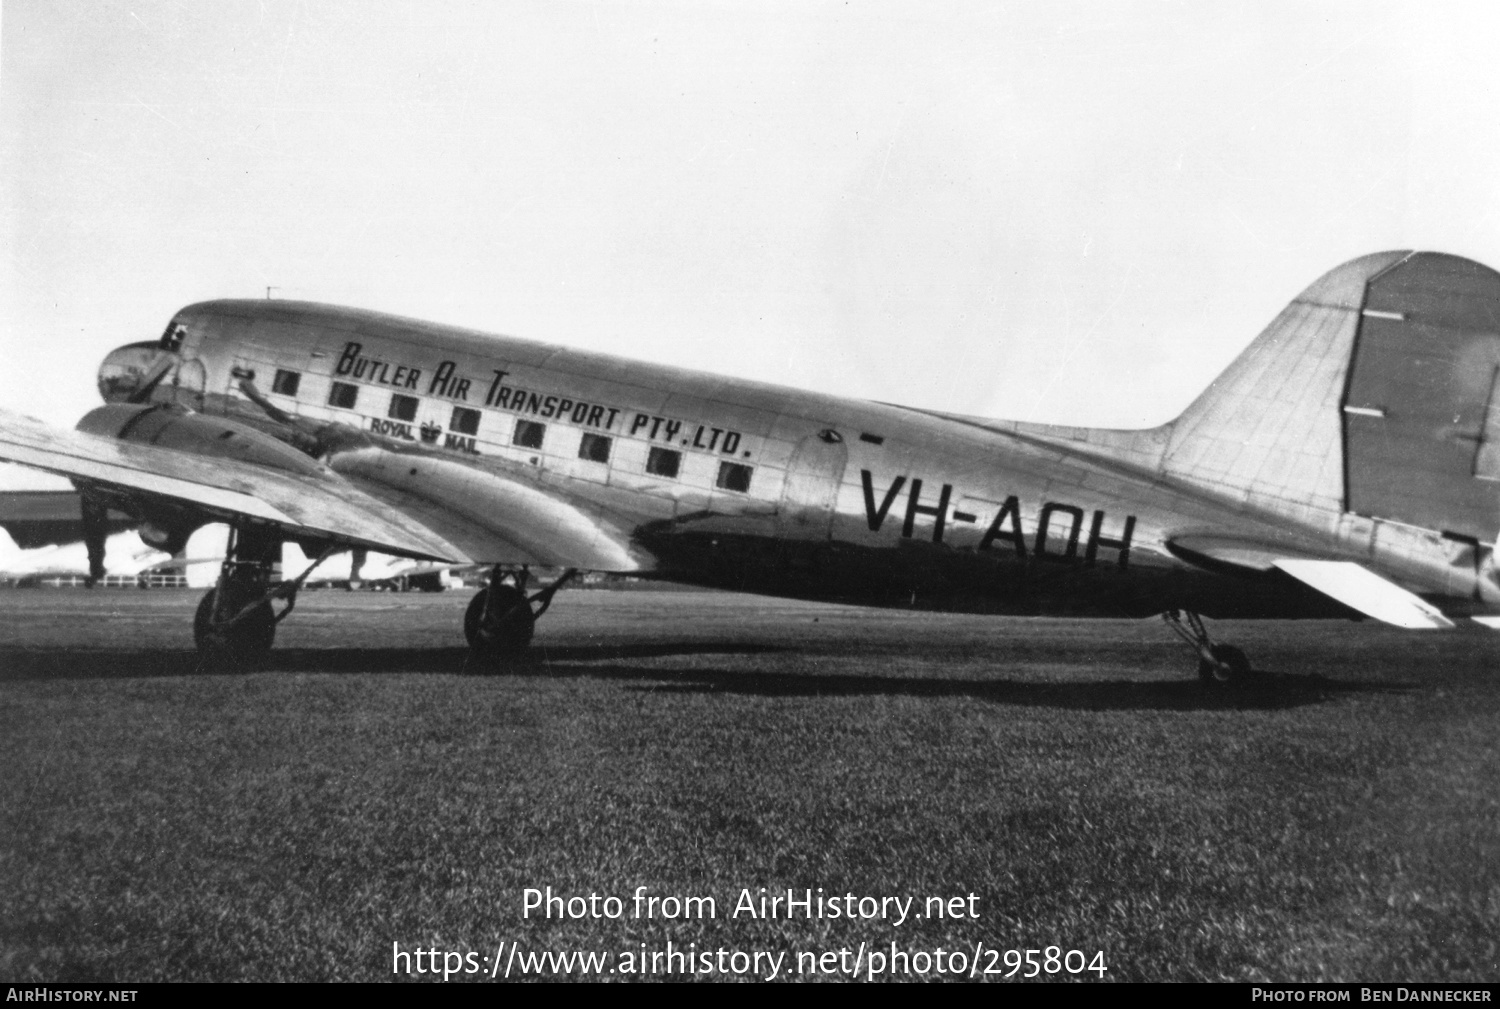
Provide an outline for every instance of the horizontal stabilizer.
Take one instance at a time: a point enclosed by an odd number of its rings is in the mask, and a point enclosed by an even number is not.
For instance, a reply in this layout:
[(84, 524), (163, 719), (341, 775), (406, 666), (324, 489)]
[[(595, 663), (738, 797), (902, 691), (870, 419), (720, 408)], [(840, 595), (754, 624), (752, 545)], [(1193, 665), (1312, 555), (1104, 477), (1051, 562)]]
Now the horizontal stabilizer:
[(1374, 619), (1408, 629), (1430, 629), (1451, 628), (1455, 626), (1440, 611), (1414, 594), (1352, 561), (1301, 560), (1284, 559), (1274, 562), (1277, 568), (1318, 591)]
[(1500, 631), (1500, 616), (1493, 616), (1479, 615), (1471, 618), (1474, 622), (1491, 630), (1495, 630)]

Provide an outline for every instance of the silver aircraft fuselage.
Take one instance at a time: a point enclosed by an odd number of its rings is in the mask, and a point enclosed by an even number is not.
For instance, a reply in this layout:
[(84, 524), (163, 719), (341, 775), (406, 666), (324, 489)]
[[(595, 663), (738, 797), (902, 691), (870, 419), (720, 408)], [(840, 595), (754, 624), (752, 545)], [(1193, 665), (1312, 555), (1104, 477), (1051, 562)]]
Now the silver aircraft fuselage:
[[(288, 419), (344, 433), (323, 456), (329, 466), (365, 492), (427, 523), (479, 562), (579, 567), (759, 593), (894, 606), (1016, 614), (1145, 615), (1179, 607), (1212, 616), (1346, 616), (1350, 611), (1286, 577), (1207, 562), (1168, 542), (1229, 528), (1241, 539), (1369, 561), (1369, 550), (1350, 545), (1344, 516), (1301, 508), (1295, 519), (1161, 472), (1162, 431), (1095, 432), (956, 417), (737, 380), (352, 309), (283, 300), (202, 302), (179, 311), (168, 330), (177, 360), (152, 397), (278, 432)], [(101, 370), (101, 390), (114, 399), (132, 348), (121, 348)]]

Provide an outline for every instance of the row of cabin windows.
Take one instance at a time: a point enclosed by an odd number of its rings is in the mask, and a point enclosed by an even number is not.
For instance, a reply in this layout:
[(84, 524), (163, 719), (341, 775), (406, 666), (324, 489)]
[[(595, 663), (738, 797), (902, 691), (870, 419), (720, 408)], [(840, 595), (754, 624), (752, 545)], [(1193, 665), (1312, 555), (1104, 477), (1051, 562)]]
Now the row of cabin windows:
[[(455, 433), (467, 435), (477, 435), (481, 415), (478, 410), (462, 407), (454, 407), (448, 428)], [(391, 398), (387, 416), (392, 419), (410, 422), (415, 420), (419, 402), (416, 397), (394, 394)], [(331, 388), (328, 401), (330, 405), (346, 409), (353, 409), (357, 401), (358, 387), (345, 383), (334, 382)], [(300, 377), (296, 373), (278, 372), (277, 383), (272, 390), (288, 395), (294, 395)], [(291, 375), (290, 381), (282, 382), (281, 375)]]
[[(454, 407), (450, 420), (449, 429), (457, 434), (477, 435), (481, 416), (479, 411), (463, 407)], [(388, 411), (388, 418), (410, 422), (415, 421), (419, 402), (418, 398), (396, 394), (392, 396)]]
[[(679, 475), (682, 455), (679, 451), (657, 447), (651, 447), (646, 464), (646, 473), (674, 479)], [(716, 480), (716, 487), (739, 492), (748, 492), (753, 468), (742, 464), (721, 461)], [(578, 457), (593, 462), (608, 463), (613, 439), (607, 436), (584, 432), (580, 442)], [(533, 448), (541, 448), (546, 426), (533, 421), (517, 420), (513, 444)]]
[[(680, 472), (681, 452), (652, 446), (646, 464), (646, 473), (676, 480)], [(753, 468), (742, 464), (721, 461), (716, 480), (716, 487), (737, 492), (748, 492)], [(541, 450), (547, 425), (519, 418), (515, 424), (512, 443), (516, 447)], [(578, 457), (593, 462), (608, 463), (612, 446), (612, 437), (585, 432), (580, 443)], [(479, 411), (463, 407), (454, 407), (449, 427), (453, 432), (468, 435), (477, 435), (481, 416)], [(388, 410), (388, 418), (410, 422), (415, 420), (419, 403), (418, 398), (393, 393)], [(348, 383), (332, 382), (328, 399), (330, 406), (353, 410), (358, 396), (358, 387)], [(278, 369), (273, 385), (273, 392), (294, 397), (300, 382), (300, 374)]]

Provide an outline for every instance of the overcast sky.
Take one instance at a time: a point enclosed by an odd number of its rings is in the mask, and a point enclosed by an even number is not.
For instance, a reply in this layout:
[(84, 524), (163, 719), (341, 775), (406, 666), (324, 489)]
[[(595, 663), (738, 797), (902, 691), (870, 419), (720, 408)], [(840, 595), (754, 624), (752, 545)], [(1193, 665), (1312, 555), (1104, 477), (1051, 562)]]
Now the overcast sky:
[(1382, 248), (1454, 251), (1500, 267), (1500, 16), (1483, 3), (673, 3), (5, 2), (0, 21), (0, 404), (67, 426), (96, 403), (96, 363), (114, 345), (157, 337), (176, 307), (210, 297), (275, 295), (347, 304), (841, 394), (992, 416), (1111, 426), (1144, 426), (1171, 418), (1298, 292), (1337, 263)]

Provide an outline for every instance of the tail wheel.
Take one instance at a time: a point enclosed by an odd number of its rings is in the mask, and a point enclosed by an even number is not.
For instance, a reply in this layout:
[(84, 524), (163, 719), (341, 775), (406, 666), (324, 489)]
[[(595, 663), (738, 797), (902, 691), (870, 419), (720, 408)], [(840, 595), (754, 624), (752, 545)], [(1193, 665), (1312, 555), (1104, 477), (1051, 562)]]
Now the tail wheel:
[(220, 628), (213, 627), (218, 589), (213, 589), (204, 595), (197, 608), (194, 620), (194, 639), (199, 652), (205, 656), (225, 659), (240, 665), (260, 663), (270, 651), (274, 643), (276, 624), (274, 612), (269, 602), (262, 602), (232, 626)]
[[(474, 596), (467, 608), (464, 620), (464, 632), (470, 648), (477, 653), (493, 658), (516, 657), (529, 647), (534, 632), (535, 618), (525, 594), (514, 586), (500, 584), (481, 591)], [(488, 600), (491, 592), (495, 593), (493, 604)]]
[(1242, 685), (1253, 678), (1254, 672), (1246, 655), (1242, 650), (1232, 645), (1216, 644), (1210, 647), (1214, 660), (1200, 659), (1199, 676), (1203, 683), (1212, 686)]

